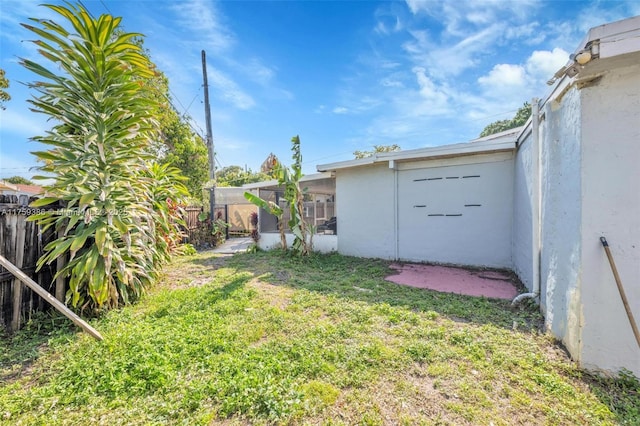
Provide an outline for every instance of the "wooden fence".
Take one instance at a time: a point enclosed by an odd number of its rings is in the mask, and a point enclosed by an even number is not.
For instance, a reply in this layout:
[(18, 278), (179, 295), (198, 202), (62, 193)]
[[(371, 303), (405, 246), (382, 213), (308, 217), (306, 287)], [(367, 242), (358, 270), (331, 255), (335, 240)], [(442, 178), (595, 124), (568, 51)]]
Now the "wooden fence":
[(188, 206), (184, 208), (185, 215), (184, 219), (187, 227), (187, 234), (191, 234), (194, 231), (200, 227), (199, 214), (203, 211), (203, 207), (199, 206)]
[[(54, 280), (56, 265), (46, 266), (36, 273), (36, 263), (42, 254), (43, 246), (53, 238), (53, 232), (48, 232), (43, 236), (38, 225), (26, 220), (33, 209), (8, 206), (0, 204), (0, 254), (16, 266), (50, 293), (56, 293)], [(22, 324), (30, 319), (33, 312), (51, 309), (50, 305), (34, 292), (23, 284), (4, 268), (0, 266), (0, 329), (4, 328), (10, 332), (18, 330)], [(64, 287), (56, 292), (64, 296)]]
[[(54, 283), (56, 268), (64, 264), (63, 258), (51, 265), (47, 265), (36, 273), (36, 263), (43, 253), (43, 247), (54, 238), (54, 231), (48, 231), (43, 235), (35, 222), (26, 220), (36, 209), (21, 207), (15, 204), (0, 203), (0, 254), (59, 300), (64, 301), (66, 290), (65, 280), (59, 279)], [(29, 320), (34, 312), (47, 310), (51, 308), (47, 302), (13, 276), (9, 271), (0, 266), (0, 333), (3, 328), (10, 332), (17, 331), (24, 322)], [(198, 218), (203, 209), (196, 206), (185, 207), (185, 220), (190, 240), (198, 241), (198, 232), (202, 233), (203, 225)], [(230, 214), (228, 206), (216, 206), (216, 213), (220, 212), (223, 220), (227, 221), (240, 230), (247, 228), (246, 222), (250, 211), (234, 210)]]

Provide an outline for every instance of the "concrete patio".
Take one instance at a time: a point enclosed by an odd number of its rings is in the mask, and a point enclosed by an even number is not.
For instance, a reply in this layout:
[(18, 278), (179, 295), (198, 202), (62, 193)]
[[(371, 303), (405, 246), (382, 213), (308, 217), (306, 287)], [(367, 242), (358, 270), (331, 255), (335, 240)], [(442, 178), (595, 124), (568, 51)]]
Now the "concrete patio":
[(422, 264), (405, 264), (393, 263), (390, 268), (397, 270), (398, 274), (387, 276), (386, 280), (398, 284), (444, 292), (473, 296), (512, 300), (519, 292), (514, 283), (514, 278), (506, 272), (491, 270), (476, 270), (467, 268)]

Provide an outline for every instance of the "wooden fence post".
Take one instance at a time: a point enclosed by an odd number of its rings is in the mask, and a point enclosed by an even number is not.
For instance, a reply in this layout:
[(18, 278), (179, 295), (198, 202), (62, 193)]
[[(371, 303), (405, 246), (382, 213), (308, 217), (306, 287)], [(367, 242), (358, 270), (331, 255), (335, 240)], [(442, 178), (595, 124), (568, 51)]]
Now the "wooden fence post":
[[(26, 233), (26, 218), (19, 215), (12, 215), (16, 219), (15, 254), (15, 260), (17, 268), (22, 268), (24, 259), (24, 252)], [(11, 332), (19, 330), (21, 321), (22, 307), (22, 298), (23, 294), (21, 281), (16, 277), (13, 281), (13, 304), (12, 319), (9, 328)]]
[[(59, 275), (55, 281), (55, 296), (58, 301), (65, 303), (65, 278)], [(56, 274), (63, 269), (66, 263), (66, 254), (62, 253), (56, 260)], [(61, 229), (58, 233), (58, 239), (62, 238), (64, 233)]]

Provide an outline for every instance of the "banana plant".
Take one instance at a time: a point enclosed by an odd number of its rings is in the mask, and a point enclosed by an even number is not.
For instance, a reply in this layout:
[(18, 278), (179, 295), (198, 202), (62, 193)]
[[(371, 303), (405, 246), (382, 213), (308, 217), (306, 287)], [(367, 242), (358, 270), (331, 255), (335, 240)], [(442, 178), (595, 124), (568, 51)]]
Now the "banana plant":
[(300, 187), (300, 180), (303, 176), (302, 171), (302, 159), (300, 147), (300, 140), (298, 134), (291, 139), (292, 147), (292, 156), (293, 162), (290, 169), (279, 164), (276, 171), (279, 184), (284, 186), (284, 197), (288, 203), (290, 211), (289, 229), (294, 236), (294, 240), (292, 244), (292, 250), (297, 254), (304, 256), (309, 254), (310, 248), (307, 239), (308, 230), (307, 225), (304, 220), (303, 199), (303, 192)]
[[(309, 254), (311, 250), (311, 246), (307, 240), (307, 236), (309, 231), (307, 225), (304, 221), (303, 210), (303, 192), (300, 187), (300, 180), (303, 176), (302, 171), (302, 158), (300, 148), (300, 141), (299, 136), (295, 136), (291, 139), (293, 156), (292, 154), (293, 163), (290, 169), (280, 163), (275, 166), (273, 172), (278, 181), (279, 185), (284, 187), (284, 197), (287, 202), (290, 213), (290, 219), (288, 222), (289, 229), (294, 236), (294, 239), (291, 247), (294, 253), (304, 256)], [(277, 217), (281, 241), (281, 246), (285, 251), (287, 247), (285, 236), (283, 218), (283, 210), (276, 204), (270, 201), (265, 200), (249, 192), (245, 192), (244, 195), (247, 200), (273, 215)]]

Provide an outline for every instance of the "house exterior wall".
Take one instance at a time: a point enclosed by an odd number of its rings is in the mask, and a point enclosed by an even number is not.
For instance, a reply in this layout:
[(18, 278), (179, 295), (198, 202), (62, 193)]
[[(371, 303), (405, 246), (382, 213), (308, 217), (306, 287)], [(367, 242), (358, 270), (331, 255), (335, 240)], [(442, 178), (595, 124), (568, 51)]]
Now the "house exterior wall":
[(398, 164), (398, 258), (402, 260), (420, 261), (506, 268), (511, 268), (511, 224), (513, 212), (513, 152), (503, 152), (491, 154), (477, 154), (459, 157), (402, 163)]
[(583, 317), (581, 362), (584, 366), (616, 371), (625, 366), (640, 378), (640, 349), (636, 342), (604, 250), (599, 240), (602, 235), (607, 238), (631, 309), (637, 322), (640, 321), (640, 76), (640, 67), (637, 55), (633, 65), (610, 71), (596, 84), (581, 90), (582, 102), (582, 162), (581, 175), (582, 213), (581, 234), (583, 239), (580, 256), (582, 260), (582, 307)]
[(363, 257), (373, 257), (385, 259), (394, 259), (395, 255), (394, 196), (394, 171), (388, 168), (387, 162), (375, 165), (348, 169), (341, 169), (336, 171), (336, 209), (338, 237), (338, 251), (342, 254)]
[(530, 132), (520, 143), (514, 161), (514, 192), (512, 242), (512, 268), (529, 291), (533, 291), (533, 272), (532, 221), (534, 181), (532, 136)]
[[(631, 58), (626, 65), (613, 67), (598, 80), (581, 87), (575, 85), (561, 92), (561, 97), (549, 100), (543, 108), (544, 116), (539, 128), (542, 148), (541, 310), (545, 316), (547, 329), (561, 340), (573, 357), (585, 368), (616, 372), (625, 367), (640, 377), (640, 350), (636, 342), (604, 250), (599, 240), (602, 235), (608, 239), (631, 309), (637, 319), (640, 313), (640, 250), (640, 147), (640, 128), (637, 123), (640, 106), (640, 65)], [(532, 152), (525, 140), (521, 145), (516, 161), (516, 184), (514, 212), (526, 219), (528, 185), (532, 174), (530, 168)], [(527, 228), (527, 219), (520, 220), (516, 217), (514, 224), (514, 268), (524, 282), (531, 276), (526, 264)]]
[(581, 183), (580, 178), (581, 156), (581, 107), (580, 92), (573, 86), (561, 100), (548, 102), (544, 107), (545, 119), (542, 123), (540, 131), (540, 141), (542, 145), (541, 174), (542, 189), (541, 234), (542, 247), (541, 258), (541, 303), (548, 329), (564, 343), (570, 353), (579, 358), (580, 350), (580, 329), (582, 318), (581, 298), (582, 282), (582, 269), (580, 228), (581, 216)]

